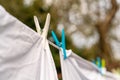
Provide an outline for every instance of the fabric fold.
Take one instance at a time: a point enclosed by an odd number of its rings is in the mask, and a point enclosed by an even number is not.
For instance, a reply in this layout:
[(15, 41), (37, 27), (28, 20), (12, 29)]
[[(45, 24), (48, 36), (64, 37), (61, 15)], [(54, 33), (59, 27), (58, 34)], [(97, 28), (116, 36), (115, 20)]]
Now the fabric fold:
[(0, 8), (0, 80), (58, 80), (55, 65), (53, 60), (52, 55), (50, 51), (48, 43), (46, 39), (31, 29), (17, 19), (11, 15), (6, 11), (4, 9), (1, 5)]

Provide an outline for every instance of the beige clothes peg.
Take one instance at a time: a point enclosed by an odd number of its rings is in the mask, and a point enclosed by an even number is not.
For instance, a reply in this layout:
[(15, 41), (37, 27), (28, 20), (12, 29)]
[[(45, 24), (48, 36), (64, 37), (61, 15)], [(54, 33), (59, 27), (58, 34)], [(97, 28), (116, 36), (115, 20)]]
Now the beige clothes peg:
[[(55, 66), (53, 58), (50, 50), (47, 38), (48, 31), (50, 23), (50, 14), (48, 14), (46, 18), (46, 21), (43, 29), (41, 29), (37, 18), (38, 17), (34, 16), (34, 19), (36, 27), (37, 32), (39, 33), (42, 39), (41, 43), (40, 47), (41, 46), (40, 58), (39, 59), (40, 63), (39, 67), (39, 71), (38, 75), (37, 80), (58, 80), (57, 76), (57, 72)], [(49, 79), (50, 78), (52, 79)]]
[[(39, 22), (37, 17), (35, 16), (34, 15), (34, 20), (37, 32), (42, 36), (46, 36), (44, 37), (47, 38), (47, 35), (50, 23), (50, 14), (48, 12), (45, 24), (43, 30), (40, 28)], [(50, 41), (48, 39), (48, 43), (54, 47), (60, 50), (60, 48), (56, 45)]]
[(34, 16), (34, 20), (37, 32), (41, 35), (45, 37), (47, 37), (47, 35), (50, 23), (50, 14), (48, 12), (45, 24), (43, 30), (41, 30), (39, 23), (39, 22), (36, 16)]

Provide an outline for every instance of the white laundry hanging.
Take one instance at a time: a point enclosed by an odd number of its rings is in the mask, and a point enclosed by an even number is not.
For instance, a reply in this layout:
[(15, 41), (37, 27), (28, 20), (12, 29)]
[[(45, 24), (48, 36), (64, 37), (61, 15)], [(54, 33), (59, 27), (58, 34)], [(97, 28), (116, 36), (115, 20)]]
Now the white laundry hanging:
[[(47, 32), (46, 31), (41, 35), (40, 35), (35, 32), (19, 21), (8, 13), (0, 6), (0, 80), (58, 80), (56, 71), (53, 59), (51, 54), (46, 36)], [(67, 51), (67, 56), (69, 53), (69, 57), (65, 60), (64, 60), (62, 55), (62, 51), (60, 51), (60, 57), (62, 70), (62, 74), (63, 80), (120, 80), (115, 77), (110, 73), (108, 73), (104, 76), (101, 75), (97, 67), (95, 67), (95, 65), (79, 57), (74, 53), (71, 51)], [(43, 31), (44, 32), (45, 28)]]
[(40, 26), (37, 26), (40, 24), (36, 23), (39, 24), (35, 26), (38, 28), (36, 28), (38, 33), (41, 35), (42, 39), (43, 39), (41, 43), (42, 43), (41, 46), (43, 47), (40, 47), (44, 50), (41, 50), (40, 58), (39, 62), (40, 60), (40, 64), (39, 68), (40, 70), (39, 71), (40, 73), (39, 74), (40, 76), (38, 80), (58, 80), (57, 75), (56, 69), (55, 66), (51, 53), (48, 42), (47, 38), (48, 28), (49, 30), (50, 18), (50, 14), (48, 14), (47, 17), (46, 22), (44, 28), (42, 32), (40, 31), (38, 30), (40, 30)]
[[(0, 6), (0, 80), (58, 80), (57, 75), (57, 74), (54, 63), (49, 47), (48, 42), (45, 36), (46, 36), (47, 33), (43, 31), (44, 32), (42, 35), (42, 36), (32, 30), (18, 20), (12, 16), (7, 12), (6, 12), (2, 6)], [(46, 24), (47, 27), (50, 24)]]
[(107, 74), (103, 76), (103, 74), (102, 76), (98, 68), (92, 63), (78, 56), (70, 50), (66, 50), (66, 52), (68, 56), (67, 59), (64, 60), (63, 55), (62, 47), (60, 51), (59, 50), (61, 64), (62, 72), (62, 76), (63, 80), (120, 80), (120, 78), (115, 77), (117, 76)]

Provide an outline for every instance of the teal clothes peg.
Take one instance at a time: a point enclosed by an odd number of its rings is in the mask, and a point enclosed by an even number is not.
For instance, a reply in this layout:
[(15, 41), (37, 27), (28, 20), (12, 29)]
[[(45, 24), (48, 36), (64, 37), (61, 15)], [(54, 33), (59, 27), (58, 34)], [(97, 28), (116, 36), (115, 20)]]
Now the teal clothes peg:
[(97, 65), (100, 69), (101, 67), (101, 61), (100, 57), (97, 57)]
[(102, 70), (101, 59), (102, 58), (98, 57), (96, 59), (96, 64), (98, 67), (101, 74), (102, 74)]
[(52, 32), (52, 36), (57, 46), (61, 47), (63, 49), (64, 59), (68, 58), (67, 57), (66, 52), (66, 47), (65, 43), (66, 45), (65, 40), (65, 33), (63, 28), (62, 33), (62, 37), (61, 42), (59, 42), (57, 37), (55, 33), (54, 32), (53, 30)]

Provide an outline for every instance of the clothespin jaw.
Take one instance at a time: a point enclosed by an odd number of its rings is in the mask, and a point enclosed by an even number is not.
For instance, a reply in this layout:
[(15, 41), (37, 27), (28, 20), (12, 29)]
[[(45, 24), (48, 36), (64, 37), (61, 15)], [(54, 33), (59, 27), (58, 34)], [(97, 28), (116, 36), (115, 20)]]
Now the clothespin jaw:
[(36, 16), (34, 16), (34, 20), (37, 32), (41, 35), (42, 30), (41, 32), (41, 26), (40, 28), (39, 22)]
[(53, 30), (52, 32), (52, 36), (56, 44), (56, 45), (60, 47), (61, 46), (59, 41), (58, 40), (58, 39), (55, 33), (54, 32)]
[(49, 13), (47, 15), (45, 24), (43, 29), (40, 28), (39, 22), (36, 16), (34, 16), (34, 20), (37, 32), (41, 35), (45, 37), (46, 39), (49, 28), (50, 22), (50, 17), (51, 17)]
[(52, 36), (57, 46), (61, 47), (63, 49), (64, 59), (66, 59), (67, 58), (66, 51), (65, 38), (65, 33), (63, 28), (62, 33), (62, 37), (61, 42), (59, 42), (57, 37), (55, 33), (54, 32), (53, 30), (52, 32)]
[(66, 45), (65, 40), (65, 33), (63, 28), (62, 33), (62, 47), (64, 55), (64, 59), (68, 58), (67, 57), (66, 52), (66, 47), (65, 43)]
[(44, 26), (42, 35), (46, 36), (45, 37), (46, 39), (47, 36), (50, 24), (50, 19), (51, 17), (49, 13), (48, 12), (46, 19), (46, 21)]

